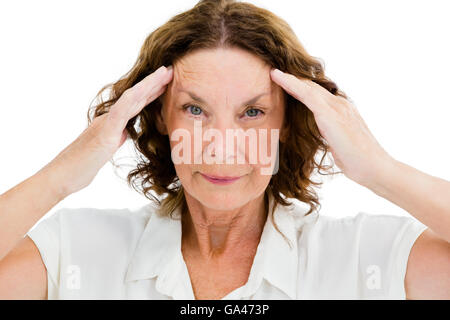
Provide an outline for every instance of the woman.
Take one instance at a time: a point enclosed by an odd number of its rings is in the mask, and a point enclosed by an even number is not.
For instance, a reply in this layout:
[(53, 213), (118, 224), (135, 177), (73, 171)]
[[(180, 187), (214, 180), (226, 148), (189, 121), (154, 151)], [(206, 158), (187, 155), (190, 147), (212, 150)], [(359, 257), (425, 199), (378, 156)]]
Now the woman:
[[(0, 199), (0, 297), (11, 299), (307, 299), (337, 298), (364, 299), (395, 299), (450, 298), (450, 221), (449, 182), (423, 173), (392, 158), (378, 143), (349, 99), (324, 73), (323, 66), (305, 51), (288, 25), (271, 12), (246, 3), (207, 0), (199, 2), (193, 9), (176, 16), (155, 31), (146, 39), (136, 63), (127, 75), (112, 85), (109, 99), (98, 104), (89, 115), (89, 126), (79, 137), (39, 172), (3, 194)], [(137, 210), (62, 209), (29, 231), (32, 226), (59, 201), (87, 186), (99, 170), (125, 141), (129, 136), (142, 155), (137, 166), (128, 176), (129, 183), (155, 202)], [(314, 170), (332, 169), (322, 164), (329, 151), (347, 177), (403, 208), (416, 218), (364, 214), (340, 219), (318, 216), (319, 202), (311, 178)], [(255, 133), (232, 149), (228, 143), (227, 130), (233, 134)], [(150, 194), (151, 190), (164, 197), (161, 201)], [(324, 152), (319, 164), (314, 159), (319, 152)]]

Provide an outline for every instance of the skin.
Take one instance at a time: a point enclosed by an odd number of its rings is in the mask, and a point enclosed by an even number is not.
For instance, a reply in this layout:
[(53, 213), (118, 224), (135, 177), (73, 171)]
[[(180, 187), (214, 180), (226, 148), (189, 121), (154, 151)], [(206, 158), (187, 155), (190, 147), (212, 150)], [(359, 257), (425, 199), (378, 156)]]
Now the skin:
[[(284, 118), (284, 98), (282, 90), (272, 82), (269, 75), (270, 67), (253, 55), (239, 49), (228, 50), (218, 49), (197, 52), (186, 57), (174, 64), (174, 79), (169, 85), (163, 103), (162, 115), (164, 131), (171, 136), (175, 129), (187, 129), (194, 137), (194, 119), (202, 122), (203, 131), (213, 128), (220, 131), (225, 138), (227, 129), (261, 129), (269, 131), (273, 129), (281, 130)], [(255, 234), (254, 226), (264, 218), (263, 196), (271, 177), (270, 175), (261, 175), (260, 164), (248, 164), (248, 148), (239, 150), (245, 154), (246, 164), (238, 164), (236, 160), (231, 164), (194, 164), (194, 157), (199, 158), (206, 153), (226, 153), (225, 142), (214, 144), (212, 149), (207, 149), (208, 141), (204, 141), (202, 150), (198, 153), (192, 152), (191, 163), (175, 165), (176, 172), (184, 187), (191, 219), (186, 226), (187, 238), (197, 245), (201, 256), (206, 259), (230, 255), (238, 242)], [(206, 180), (200, 173), (224, 176), (241, 176), (239, 180), (230, 185), (218, 186)], [(260, 93), (268, 93), (250, 106), (242, 104)], [(191, 91), (205, 100), (206, 104), (201, 104), (192, 99), (185, 91)], [(192, 109), (182, 110), (184, 104), (195, 104), (203, 110), (193, 114)], [(245, 112), (251, 109), (258, 109), (264, 112)], [(194, 151), (193, 138), (189, 147)], [(255, 148), (259, 152), (259, 142)], [(179, 142), (171, 141), (172, 146)]]
[(127, 122), (153, 100), (157, 98), (166, 90), (167, 84), (172, 78), (171, 67), (167, 68), (163, 66), (131, 88), (127, 89), (111, 108), (110, 112), (96, 118), (79, 136), (44, 167), (33, 175), (0, 195), (0, 263), (0, 299), (47, 299), (47, 272), (39, 251), (32, 240), (27, 236), (23, 237), (39, 219), (58, 203), (71, 194), (80, 190), (89, 185), (99, 170), (113, 155), (125, 141), (127, 136), (125, 129)]
[(308, 79), (301, 79), (273, 68), (270, 73), (272, 80), (278, 84), (288, 93), (306, 105), (313, 113), (320, 131), (330, 145), (333, 157), (339, 167), (347, 177), (403, 209), (428, 227), (415, 241), (409, 255), (405, 279), (406, 299), (450, 299), (450, 197), (450, 182), (427, 174), (393, 158), (379, 145), (354, 105), (344, 98), (333, 95), (327, 90)]
[[(177, 174), (184, 188), (189, 211), (183, 220), (182, 249), (184, 257), (192, 274), (201, 271), (203, 280), (193, 281), (196, 296), (203, 295), (208, 287), (208, 292), (220, 292), (225, 277), (237, 287), (246, 282), (266, 217), (266, 211), (264, 207), (264, 193), (272, 175), (263, 175), (260, 170), (261, 163), (249, 163), (249, 148), (240, 148), (245, 158), (245, 164), (238, 164), (234, 156), (232, 164), (194, 164), (194, 158), (201, 158), (206, 153), (226, 154), (225, 138), (221, 143), (214, 144), (212, 149), (206, 148), (210, 141), (204, 141), (202, 150), (197, 153), (193, 152), (188, 164), (174, 164)], [(280, 87), (271, 81), (269, 73), (270, 67), (257, 57), (243, 50), (233, 49), (202, 50), (190, 54), (174, 64), (174, 76), (163, 99), (163, 107), (159, 125), (161, 133), (167, 133), (171, 138), (175, 130), (182, 128), (194, 136), (194, 120), (201, 121), (203, 131), (214, 128), (226, 136), (226, 130), (231, 128), (246, 130), (250, 128), (270, 132), (274, 129), (281, 131), (284, 119), (284, 94)], [(224, 176), (241, 176), (239, 180), (226, 186), (213, 184), (205, 179), (200, 173)], [(182, 106), (188, 103), (200, 107), (201, 111), (189, 109), (183, 111)], [(243, 104), (261, 93), (266, 94), (250, 105)], [(205, 102), (195, 101), (186, 91), (193, 92)], [(258, 139), (255, 148), (258, 153), (262, 142)], [(237, 265), (242, 267), (242, 273), (233, 272)], [(264, 148), (268, 149), (272, 140), (269, 138)], [(189, 149), (194, 150), (193, 138)], [(171, 141), (172, 148), (179, 141)], [(261, 110), (248, 113), (250, 109)], [(247, 250), (241, 250), (244, 243)], [(230, 289), (230, 285), (226, 285), (226, 291)], [(208, 270), (215, 270), (215, 272), (204, 272)]]
[[(44, 168), (0, 196), (0, 299), (46, 299), (47, 277), (45, 266), (33, 241), (23, 235), (58, 202), (88, 185), (102, 166), (106, 163), (126, 139), (125, 124), (140, 110), (169, 89), (164, 97), (164, 106), (158, 126), (161, 132), (169, 133), (180, 127), (191, 129), (193, 124), (174, 108), (179, 97), (173, 90), (179, 84), (196, 86), (196, 90), (208, 101), (210, 118), (205, 119), (204, 125), (222, 130), (229, 126), (241, 128), (245, 126), (237, 116), (242, 114), (237, 106), (267, 85), (283, 90), (306, 105), (313, 113), (319, 129), (330, 145), (333, 156), (337, 164), (347, 177), (404, 209), (428, 227), (414, 243), (408, 260), (405, 280), (406, 298), (411, 299), (450, 299), (450, 182), (424, 173), (393, 158), (385, 152), (370, 132), (354, 105), (344, 99), (335, 96), (313, 82), (268, 68), (246, 53), (238, 50), (216, 50), (203, 53), (202, 59), (193, 55), (174, 66), (177, 72), (164, 68), (150, 75), (124, 93), (108, 113), (96, 119), (83, 133)], [(255, 165), (243, 165), (235, 166), (177, 165), (176, 169), (185, 188), (190, 213), (183, 222), (183, 252), (197, 298), (219, 298), (246, 282), (265, 218), (261, 205), (263, 187), (268, 181), (268, 177), (258, 176)], [(213, 186), (201, 180), (197, 173), (202, 170), (217, 174), (219, 169), (228, 174), (244, 174), (246, 178), (236, 183), (240, 192), (232, 193), (227, 186)], [(279, 118), (281, 113), (276, 112), (259, 124), (264, 128), (280, 128), (283, 120)], [(259, 103), (278, 105), (275, 95)], [(218, 154), (222, 148), (219, 143), (215, 148)], [(219, 260), (224, 267), (215, 269)], [(47, 186), (47, 192), (42, 192), (42, 185)], [(237, 248), (238, 239), (245, 241)], [(233, 252), (232, 247), (241, 249)]]

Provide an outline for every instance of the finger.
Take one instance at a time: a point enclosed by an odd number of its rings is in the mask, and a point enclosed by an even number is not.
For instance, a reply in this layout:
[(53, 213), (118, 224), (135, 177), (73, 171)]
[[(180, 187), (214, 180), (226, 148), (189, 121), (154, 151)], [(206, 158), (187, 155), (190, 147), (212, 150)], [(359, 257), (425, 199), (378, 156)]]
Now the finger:
[(173, 72), (173, 68), (167, 68), (163, 66), (147, 76), (138, 83), (124, 92), (116, 103), (110, 108), (111, 117), (120, 119), (126, 122), (130, 119), (135, 116), (147, 105), (154, 100), (164, 92), (168, 83), (172, 80)]
[(270, 73), (273, 81), (283, 88), (284, 90), (296, 99), (304, 103), (314, 114), (318, 114), (322, 112), (330, 110), (330, 105), (327, 99), (327, 94), (332, 94), (324, 88), (308, 79), (300, 79), (291, 74), (285, 73), (277, 69), (272, 69)]

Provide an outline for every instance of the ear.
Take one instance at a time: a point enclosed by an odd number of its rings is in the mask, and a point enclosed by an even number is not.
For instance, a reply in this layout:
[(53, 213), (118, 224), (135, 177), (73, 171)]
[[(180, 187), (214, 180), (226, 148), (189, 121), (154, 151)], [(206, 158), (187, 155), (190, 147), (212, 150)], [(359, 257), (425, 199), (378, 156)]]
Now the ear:
[(157, 113), (156, 118), (156, 125), (158, 132), (162, 135), (168, 135), (167, 127), (166, 126), (164, 121), (163, 112), (163, 108), (161, 107), (160, 111)]

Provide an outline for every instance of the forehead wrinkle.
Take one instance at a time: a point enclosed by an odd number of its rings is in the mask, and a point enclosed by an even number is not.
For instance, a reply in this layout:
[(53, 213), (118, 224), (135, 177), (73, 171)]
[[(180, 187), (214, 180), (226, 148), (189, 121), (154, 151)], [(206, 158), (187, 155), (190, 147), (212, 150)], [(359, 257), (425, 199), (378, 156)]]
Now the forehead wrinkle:
[(194, 82), (195, 82), (201, 79), (201, 73), (204, 72), (208, 72), (210, 68), (208, 68), (202, 64), (198, 65), (194, 63), (194, 65), (190, 65), (193, 63), (188, 60), (189, 61), (184, 61), (184, 59), (180, 59), (175, 65), (174, 71), (175, 70), (175, 74), (174, 79), (178, 82), (180, 83), (184, 80), (190, 80)]
[[(206, 99), (202, 98), (196, 93), (183, 88), (178, 87), (175, 91), (178, 92), (186, 93), (188, 95), (194, 100), (203, 104), (208, 105), (208, 103)], [(273, 91), (273, 86), (272, 88), (271, 86), (269, 91), (265, 91), (261, 93), (242, 103), (241, 106), (242, 107), (256, 103), (258, 100), (265, 96), (270, 95), (271, 95)], [(226, 103), (228, 103), (228, 94), (226, 97)]]
[[(190, 98), (205, 105), (209, 105), (207, 99), (201, 96), (201, 92), (195, 92), (195, 90), (189, 90), (189, 87), (201, 87), (202, 77), (201, 73), (205, 71), (208, 77), (212, 70), (209, 68), (202, 70), (204, 66), (200, 65), (200, 71), (195, 70), (185, 61), (180, 60), (176, 69), (175, 85), (173, 89), (174, 93), (185, 93), (190, 96)], [(255, 103), (265, 96), (274, 94), (274, 87), (270, 77), (270, 68), (263, 64), (263, 68), (259, 68), (254, 72), (254, 76), (250, 78), (251, 83), (250, 88), (258, 88), (262, 83), (265, 89), (261, 90), (259, 94), (254, 96), (250, 99), (242, 103), (242, 106), (244, 106)], [(226, 105), (229, 99), (228, 94), (225, 94)], [(266, 85), (265, 80), (269, 81), (269, 85)], [(188, 81), (188, 85), (182, 84)]]

